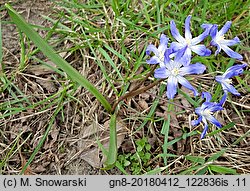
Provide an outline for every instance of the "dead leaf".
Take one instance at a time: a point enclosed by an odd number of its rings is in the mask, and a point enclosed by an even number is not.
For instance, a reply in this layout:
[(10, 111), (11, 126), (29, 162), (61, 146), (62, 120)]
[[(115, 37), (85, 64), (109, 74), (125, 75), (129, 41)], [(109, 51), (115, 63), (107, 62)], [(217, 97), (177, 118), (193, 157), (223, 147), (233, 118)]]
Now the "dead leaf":
[(40, 79), (36, 79), (36, 82), (39, 84), (49, 92), (50, 92), (52, 93), (57, 91), (58, 89), (55, 84), (56, 83), (54, 83), (49, 79), (43, 79), (45, 80)]
[(55, 73), (56, 72), (47, 66), (43, 65), (29, 65), (27, 69), (27, 73), (28, 72), (37, 76), (42, 75)]
[(41, 165), (37, 166), (34, 170), (34, 172), (39, 173), (46, 171), (48, 169), (45, 168)]
[(147, 110), (149, 108), (148, 103), (144, 100), (140, 100), (139, 99), (138, 104), (143, 110)]

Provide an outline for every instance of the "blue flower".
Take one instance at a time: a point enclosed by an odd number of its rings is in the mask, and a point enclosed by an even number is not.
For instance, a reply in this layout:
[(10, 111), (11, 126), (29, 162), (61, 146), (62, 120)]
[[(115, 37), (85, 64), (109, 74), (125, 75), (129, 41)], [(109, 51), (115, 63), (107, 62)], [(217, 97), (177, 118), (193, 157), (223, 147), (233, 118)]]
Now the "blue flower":
[(244, 69), (247, 65), (248, 64), (240, 64), (232, 66), (231, 67), (227, 69), (223, 75), (217, 76), (216, 76), (215, 80), (220, 83), (221, 83), (223, 89), (225, 93), (229, 92), (235, 95), (239, 96), (240, 94), (233, 86), (232, 84), (231, 86), (232, 80), (230, 78), (237, 76), (243, 73)]
[(165, 52), (168, 48), (168, 40), (169, 40), (166, 35), (162, 34), (161, 35), (160, 39), (160, 43), (157, 49), (153, 44), (148, 45), (148, 47), (146, 49), (146, 54), (149, 55), (150, 55), (152, 51), (155, 55), (153, 56), (148, 60), (145, 61), (149, 64), (160, 64), (160, 66), (164, 65), (164, 54)]
[(202, 28), (206, 30), (208, 30), (209, 34), (210, 32), (210, 31), (213, 26), (213, 24), (205, 24), (205, 23), (201, 25)]
[(201, 33), (198, 37), (192, 38), (192, 35), (190, 31), (190, 23), (191, 17), (190, 15), (186, 18), (185, 23), (185, 38), (181, 36), (178, 30), (174, 21), (171, 21), (170, 24), (170, 28), (172, 36), (179, 42), (172, 42), (170, 46), (170, 48), (174, 51), (172, 52), (183, 51), (184, 66), (188, 65), (186, 64), (189, 63), (190, 63), (192, 51), (201, 56), (209, 56), (211, 53), (212, 52), (208, 49), (207, 49), (205, 45), (196, 45), (205, 39), (209, 34), (209, 30), (205, 30), (202, 34)]
[(216, 46), (217, 48), (215, 55), (217, 55), (221, 50), (222, 49), (229, 57), (234, 58), (240, 60), (244, 59), (243, 58), (240, 54), (234, 51), (227, 46), (231, 46), (240, 43), (240, 41), (238, 37), (233, 38), (232, 40), (228, 40), (224, 39), (224, 34), (228, 31), (230, 27), (232, 22), (231, 21), (227, 21), (225, 25), (218, 31), (218, 25), (214, 24), (211, 28), (211, 25), (204, 25), (204, 28), (210, 29), (210, 34), (212, 38), (211, 43), (212, 46)]
[(221, 103), (225, 101), (225, 97), (226, 93), (223, 97), (221, 102), (219, 103), (214, 102), (210, 102), (212, 97), (211, 98), (211, 94), (207, 92), (202, 92), (202, 98), (205, 98), (205, 102), (199, 107), (195, 109), (195, 113), (199, 116), (197, 120), (190, 121), (193, 126), (195, 126), (202, 122), (204, 123), (204, 129), (201, 134), (201, 138), (202, 140), (205, 136), (208, 129), (208, 122), (206, 121), (209, 121), (216, 126), (220, 128), (222, 127), (222, 126), (218, 120), (213, 116), (213, 113), (217, 111), (223, 110)]
[(206, 68), (203, 64), (199, 63), (193, 64), (189, 64), (189, 62), (187, 66), (184, 66), (181, 52), (176, 55), (174, 60), (170, 59), (169, 54), (170, 56), (171, 50), (167, 49), (165, 53), (164, 66), (157, 69), (155, 71), (154, 77), (157, 78), (163, 79), (168, 78), (167, 83), (167, 97), (172, 100), (177, 92), (177, 87), (178, 83), (179, 83), (185, 87), (193, 91), (195, 96), (199, 95), (198, 94), (197, 90), (182, 76), (184, 76), (188, 74), (200, 74), (204, 72)]

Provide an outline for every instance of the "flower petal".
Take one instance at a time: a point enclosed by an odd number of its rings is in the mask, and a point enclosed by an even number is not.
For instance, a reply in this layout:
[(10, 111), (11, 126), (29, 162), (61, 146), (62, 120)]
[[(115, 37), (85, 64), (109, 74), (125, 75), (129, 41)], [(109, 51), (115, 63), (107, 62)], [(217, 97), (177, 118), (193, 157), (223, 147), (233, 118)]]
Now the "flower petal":
[(188, 46), (186, 45), (184, 46), (176, 52), (175, 57), (174, 61), (175, 60), (176, 62), (180, 62), (178, 61), (183, 57), (185, 53), (188, 48)]
[[(215, 52), (215, 56), (218, 55), (219, 52), (221, 52), (221, 46), (217, 44), (215, 45), (217, 48), (217, 50)], [(211, 41), (211, 43), (212, 43), (212, 42)]]
[(170, 28), (172, 36), (179, 42), (182, 43), (186, 42), (185, 41), (185, 40), (180, 34), (177, 28), (176, 29), (176, 25), (174, 21), (170, 21)]
[(220, 123), (214, 116), (210, 115), (207, 117), (207, 121), (208, 120), (215, 125), (220, 128), (223, 126), (220, 124)]
[(178, 82), (182, 85), (188, 89), (191, 89), (189, 90), (193, 91), (194, 95), (195, 96), (199, 95), (198, 94), (197, 90), (190, 84), (188, 80), (187, 80), (183, 77), (179, 75), (176, 77), (178, 78)]
[(191, 44), (194, 45), (198, 44), (199, 43), (205, 39), (209, 34), (210, 29), (209, 31), (207, 28), (204, 32), (197, 37), (196, 37), (191, 40)]
[(196, 109), (195, 107), (195, 112), (196, 114), (201, 115), (202, 108), (201, 107), (197, 107)]
[(228, 46), (230, 46), (240, 43), (240, 39), (237, 37), (234, 38), (230, 40), (221, 40), (220, 43), (221, 44)]
[(187, 74), (201, 74), (206, 70), (206, 66), (202, 64), (198, 63), (194, 64), (191, 64), (187, 66), (180, 68), (180, 75), (183, 76)]
[(160, 68), (158, 68), (155, 70), (154, 77), (158, 79), (164, 79), (168, 77), (169, 77), (170, 73), (166, 68), (162, 67)]
[(154, 56), (153, 56), (148, 60), (145, 61), (149, 64), (157, 64), (161, 62), (162, 61), (158, 58), (160, 57)]
[(197, 120), (192, 120), (191, 123), (192, 126), (196, 126), (201, 122), (202, 118), (202, 116), (199, 116)]
[(237, 96), (240, 96), (240, 93), (231, 85), (230, 84), (223, 81), (222, 80), (222, 84), (221, 82), (224, 92), (228, 92), (227, 91)]
[(158, 49), (154, 46), (156, 45), (151, 44), (147, 46), (146, 50), (146, 54), (148, 55), (152, 54), (150, 53), (152, 52), (156, 55), (160, 54), (159, 53)]
[(211, 94), (208, 92), (202, 92), (202, 97), (204, 100), (204, 97), (206, 102), (210, 102), (212, 98)]
[(210, 32), (210, 36), (213, 38), (211, 39), (215, 39), (218, 34), (217, 35), (218, 31), (218, 26), (219, 25), (215, 24), (211, 27)]
[(240, 75), (241, 74), (242, 74), (244, 70), (243, 68), (247, 66), (247, 64), (241, 64), (243, 65), (238, 64), (230, 67), (229, 67), (223, 75), (225, 79)]
[(225, 78), (221, 75), (217, 76), (216, 75), (215, 79), (217, 82), (222, 83), (222, 80)]
[(182, 48), (184, 49), (179, 50), (177, 54), (176, 53), (175, 62), (177, 62), (177, 63), (179, 62), (180, 63), (184, 66), (188, 66), (190, 64), (191, 60), (191, 53), (192, 55), (191, 49), (186, 46), (187, 47)]
[(205, 136), (207, 132), (208, 128), (208, 124), (206, 123), (204, 123), (204, 128), (201, 134), (201, 137), (199, 138), (203, 139)]
[(168, 99), (173, 99), (175, 95), (177, 92), (177, 87), (178, 83), (177, 78), (171, 75), (170, 75), (167, 82), (167, 95)]
[(231, 26), (232, 22), (233, 21), (227, 21), (225, 24), (218, 33), (218, 35), (222, 36), (223, 35), (228, 31)]
[(220, 104), (214, 103), (213, 106), (209, 107), (209, 110), (214, 113), (214, 112), (218, 111), (223, 110), (223, 108)]
[(192, 39), (192, 35), (190, 31), (190, 25), (191, 15), (189, 15), (185, 20), (185, 39)]
[(227, 92), (225, 92), (221, 99), (219, 103), (219, 105), (223, 105), (225, 102), (227, 98)]
[(169, 38), (166, 38), (168, 37), (164, 34), (161, 34), (160, 41), (160, 43), (158, 49), (159, 52), (163, 52), (163, 54), (168, 47), (168, 42)]
[(181, 44), (183, 43), (176, 42), (172, 42), (170, 45), (170, 49), (174, 52), (176, 52), (183, 48), (185, 45)]
[(214, 102), (206, 102), (206, 101), (202, 104), (201, 109), (201, 111), (206, 109), (210, 109), (216, 106), (218, 106), (218, 103)]
[(170, 54), (172, 54), (172, 52), (171, 48), (167, 48), (164, 55), (164, 63), (167, 64), (171, 61)]
[(243, 58), (239, 53), (235, 52), (231, 49), (228, 47), (224, 45), (221, 45), (221, 47), (229, 57), (234, 58), (239, 60), (243, 60)]
[(201, 27), (202, 28), (206, 30), (208, 30), (208, 33), (210, 31), (213, 26), (213, 24), (202, 24)]
[(201, 56), (210, 56), (211, 54), (211, 50), (207, 49), (205, 45), (193, 45), (195, 46), (191, 46), (191, 50), (197, 54)]
[(160, 44), (162, 44), (167, 46), (168, 45), (168, 41), (169, 39), (165, 34), (161, 34), (160, 39)]

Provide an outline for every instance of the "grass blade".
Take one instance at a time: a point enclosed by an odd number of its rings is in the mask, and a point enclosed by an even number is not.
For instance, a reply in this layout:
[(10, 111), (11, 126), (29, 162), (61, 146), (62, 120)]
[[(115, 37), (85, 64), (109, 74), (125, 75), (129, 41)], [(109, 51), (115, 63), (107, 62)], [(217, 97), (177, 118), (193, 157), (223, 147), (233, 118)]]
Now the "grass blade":
[(117, 68), (115, 64), (111, 58), (105, 50), (101, 48), (99, 48), (100, 53), (101, 53), (113, 68), (117, 73), (120, 79), (124, 79), (123, 78), (118, 68)]
[(53, 48), (47, 44), (47, 42), (26, 22), (10, 5), (6, 4), (6, 7), (10, 16), (19, 29), (26, 34), (28, 38), (30, 38), (39, 49), (53, 62), (59, 67), (65, 71), (71, 78), (92, 93), (100, 102), (108, 112), (111, 110), (111, 105), (101, 93), (84, 77), (75, 69), (67, 62), (55, 52)]
[[(0, 64), (2, 64), (2, 59), (3, 55), (2, 51), (3, 53), (2, 48), (2, 31), (1, 26), (2, 28), (1, 23), (1, 19), (0, 22)], [(3, 69), (0, 69), (0, 73), (2, 70)]]
[(62, 110), (62, 105), (65, 93), (66, 88), (65, 90), (64, 88), (64, 91), (60, 97), (61, 101), (60, 99), (58, 106), (52, 116), (50, 120), (49, 119), (48, 127), (45, 132), (43, 136), (39, 142), (37, 146), (34, 150), (29, 159), (23, 168), (20, 174), (23, 174), (34, 159), (36, 155), (39, 151), (46, 139), (49, 134), (50, 131), (56, 119), (57, 114)]
[(193, 163), (198, 163), (202, 165), (205, 163), (205, 159), (203, 157), (195, 156), (187, 155), (189, 156), (185, 156), (185, 158)]
[(227, 167), (215, 165), (209, 165), (208, 168), (209, 166), (210, 170), (221, 174), (226, 174), (237, 175), (237, 173), (235, 169), (232, 169)]
[(212, 155), (207, 161), (208, 162), (215, 161), (216, 160), (223, 155), (226, 151), (226, 149), (222, 149), (221, 151), (217, 152), (217, 153)]
[(216, 134), (225, 130), (229, 129), (235, 125), (235, 123), (231, 122), (230, 123), (221, 128), (214, 131), (208, 134), (208, 136), (212, 136)]

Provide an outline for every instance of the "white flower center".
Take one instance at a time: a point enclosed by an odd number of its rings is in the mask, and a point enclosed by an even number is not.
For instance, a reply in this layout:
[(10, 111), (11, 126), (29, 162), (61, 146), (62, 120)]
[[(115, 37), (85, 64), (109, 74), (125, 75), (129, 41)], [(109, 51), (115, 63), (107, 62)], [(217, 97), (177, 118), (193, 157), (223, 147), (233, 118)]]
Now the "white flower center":
[(159, 54), (159, 59), (162, 61), (160, 62), (164, 62), (164, 52), (160, 51)]
[(186, 42), (189, 47), (191, 44), (191, 39), (187, 38), (189, 39), (186, 39)]
[(206, 118), (211, 115), (214, 114), (208, 109), (204, 109), (206, 110), (201, 111), (201, 115), (205, 117)]
[(232, 84), (232, 79), (228, 79), (230, 78), (226, 79), (223, 81), (229, 84)]
[(216, 41), (219, 42), (225, 39), (224, 35), (218, 37), (217, 36)]
[(171, 70), (171, 74), (174, 76), (180, 75), (179, 74), (179, 69), (178, 68), (174, 68)]

